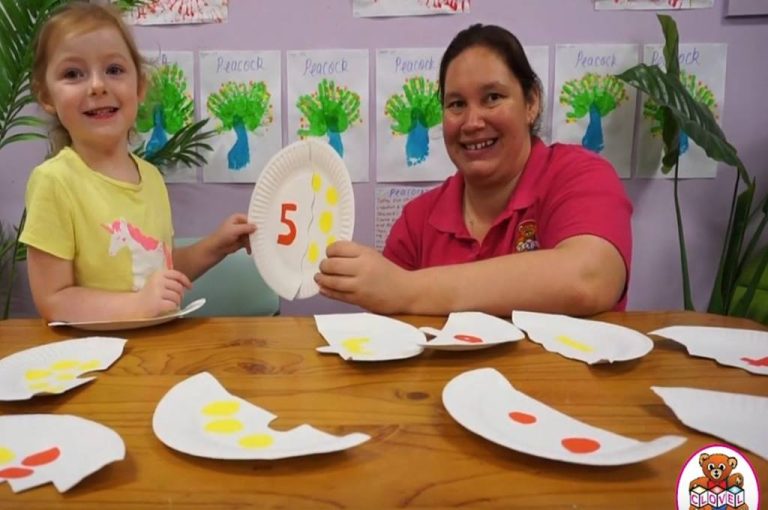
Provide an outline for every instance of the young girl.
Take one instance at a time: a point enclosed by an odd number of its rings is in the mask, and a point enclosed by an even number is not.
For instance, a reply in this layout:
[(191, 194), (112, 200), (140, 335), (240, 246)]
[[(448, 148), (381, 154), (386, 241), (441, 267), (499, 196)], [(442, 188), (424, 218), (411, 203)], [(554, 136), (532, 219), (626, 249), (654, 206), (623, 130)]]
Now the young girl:
[(51, 158), (33, 170), (26, 193), (27, 221), (20, 240), (28, 246), (28, 272), (33, 297), (39, 313), (47, 320), (76, 321), (118, 320), (151, 317), (177, 309), (191, 281), (232, 252), (248, 245), (248, 235), (255, 230), (242, 214), (230, 215), (212, 235), (189, 247), (171, 250), (173, 231), (168, 193), (158, 169), (129, 152), (128, 137), (136, 118), (138, 105), (144, 96), (147, 81), (142, 69), (143, 61), (130, 34), (118, 13), (107, 7), (73, 1), (58, 11), (42, 27), (36, 43), (31, 85), (43, 109), (54, 117), (56, 125), (51, 134)]

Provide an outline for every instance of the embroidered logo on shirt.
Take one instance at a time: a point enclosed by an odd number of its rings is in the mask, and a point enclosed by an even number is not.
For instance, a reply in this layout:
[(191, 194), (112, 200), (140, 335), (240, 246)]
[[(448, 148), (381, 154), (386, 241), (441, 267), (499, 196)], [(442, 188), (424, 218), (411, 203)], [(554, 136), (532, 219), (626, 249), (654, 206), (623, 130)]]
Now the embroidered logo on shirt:
[(533, 251), (539, 248), (539, 243), (537, 239), (537, 223), (533, 220), (526, 220), (518, 225), (518, 232), (515, 245), (517, 252)]

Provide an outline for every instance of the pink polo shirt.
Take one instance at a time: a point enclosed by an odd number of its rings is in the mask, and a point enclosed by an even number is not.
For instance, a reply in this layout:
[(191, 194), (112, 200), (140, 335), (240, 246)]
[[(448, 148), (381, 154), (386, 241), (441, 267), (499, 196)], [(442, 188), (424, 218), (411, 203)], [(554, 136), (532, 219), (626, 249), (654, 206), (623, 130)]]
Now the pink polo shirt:
[[(584, 234), (596, 235), (612, 243), (622, 256), (629, 276), (632, 244), (631, 223), (632, 206), (614, 169), (605, 159), (576, 145), (556, 144), (548, 146), (535, 137), (528, 161), (505, 209), (498, 216), (481, 244), (470, 235), (464, 222), (462, 206), (464, 183), (463, 176), (457, 172), (440, 186), (410, 201), (390, 231), (383, 253), (388, 259), (408, 270), (476, 261), (524, 251), (552, 248), (567, 238)], [(626, 290), (614, 309), (623, 310), (626, 305)]]

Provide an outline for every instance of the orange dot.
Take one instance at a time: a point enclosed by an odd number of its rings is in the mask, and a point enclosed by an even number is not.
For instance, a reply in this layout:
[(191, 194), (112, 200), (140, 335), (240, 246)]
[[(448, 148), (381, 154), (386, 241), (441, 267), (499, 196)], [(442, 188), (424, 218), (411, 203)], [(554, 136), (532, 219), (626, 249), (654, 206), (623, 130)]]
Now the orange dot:
[(27, 456), (22, 462), (23, 465), (28, 466), (39, 466), (43, 465), (48, 464), (56, 460), (60, 455), (60, 451), (58, 447), (54, 447), (47, 450), (34, 454)]
[(14, 479), (23, 478), (29, 476), (35, 472), (31, 469), (23, 468), (12, 467), (0, 470), (0, 478), (10, 479)]
[(482, 338), (476, 336), (464, 334), (458, 334), (453, 336), (457, 340), (469, 343), (482, 343), (484, 342)]
[(561, 441), (562, 444), (565, 448), (573, 453), (581, 454), (594, 452), (601, 448), (600, 443), (592, 439), (573, 437), (571, 438), (566, 438)]
[(536, 422), (537, 418), (531, 414), (520, 412), (509, 412), (509, 418), (516, 422), (526, 425), (532, 424)]

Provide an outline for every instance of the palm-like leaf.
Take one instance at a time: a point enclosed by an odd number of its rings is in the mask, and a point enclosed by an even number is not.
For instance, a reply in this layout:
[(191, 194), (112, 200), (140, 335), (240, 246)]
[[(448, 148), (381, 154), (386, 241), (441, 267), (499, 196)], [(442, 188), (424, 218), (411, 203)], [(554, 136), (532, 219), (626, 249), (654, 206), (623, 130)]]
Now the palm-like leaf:
[(201, 153), (205, 151), (213, 151), (212, 147), (205, 142), (216, 134), (216, 130), (201, 131), (209, 119), (202, 120), (185, 126), (175, 133), (163, 147), (150, 155), (146, 155), (145, 144), (134, 153), (159, 167), (166, 167), (178, 162), (188, 166), (203, 166), (207, 161)]

